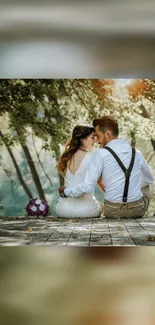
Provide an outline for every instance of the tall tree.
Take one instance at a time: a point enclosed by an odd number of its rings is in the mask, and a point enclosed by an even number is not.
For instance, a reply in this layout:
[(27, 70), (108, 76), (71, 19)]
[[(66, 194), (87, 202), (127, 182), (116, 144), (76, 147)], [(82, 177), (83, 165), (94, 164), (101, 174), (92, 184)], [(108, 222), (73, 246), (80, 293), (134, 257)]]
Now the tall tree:
[[(14, 138), (14, 143), (20, 143), (22, 146), (27, 158), (28, 164), (31, 164), (30, 170), (34, 174), (35, 167), (28, 151), (28, 146), (26, 149), (26, 139), (28, 126), (32, 128), (35, 135), (44, 141), (44, 149), (50, 150), (57, 160), (60, 155), (60, 144), (64, 144), (68, 138), (72, 127), (72, 122), (74, 119), (73, 115), (75, 110), (70, 106), (68, 89), (69, 81), (65, 80), (36, 79), (26, 80), (16, 80), (1, 80), (0, 85), (0, 98), (2, 99), (0, 103), (0, 115), (7, 114), (8, 118), (8, 126), (10, 130), (14, 130), (17, 134)], [(39, 178), (33, 175), (32, 176), (34, 181), (39, 192), (43, 197), (43, 193), (40, 187)], [(62, 185), (62, 177), (59, 178)]]
[(0, 142), (5, 144), (6, 147), (10, 156), (16, 171), (17, 175), (18, 178), (21, 184), (22, 185), (25, 192), (30, 199), (33, 197), (33, 196), (26, 183), (23, 177), (19, 167), (12, 150), (11, 147), (11, 143), (8, 142), (10, 142), (6, 135), (4, 136), (0, 130), (0, 136), (1, 140)]

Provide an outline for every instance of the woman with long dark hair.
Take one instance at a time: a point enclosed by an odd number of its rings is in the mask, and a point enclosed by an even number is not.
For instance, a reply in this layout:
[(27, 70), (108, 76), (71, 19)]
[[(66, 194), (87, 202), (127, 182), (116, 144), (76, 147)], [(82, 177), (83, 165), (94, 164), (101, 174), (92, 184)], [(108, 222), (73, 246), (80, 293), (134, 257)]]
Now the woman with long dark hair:
[[(65, 150), (57, 164), (57, 169), (60, 174), (64, 177), (65, 183), (65, 187), (68, 187), (82, 181), (84, 178), (91, 159), (93, 154), (94, 145), (96, 141), (95, 130), (92, 126), (85, 124), (77, 125), (73, 130), (71, 139), (66, 144)], [(60, 198), (56, 210), (58, 217), (71, 218), (80, 218), (93, 217), (99, 217), (102, 212), (102, 205), (98, 202), (94, 196), (94, 191), (90, 192), (91, 193), (81, 195), (80, 197), (74, 198), (70, 197), (66, 198)], [(104, 186), (103, 181), (99, 178), (98, 184), (104, 192)]]

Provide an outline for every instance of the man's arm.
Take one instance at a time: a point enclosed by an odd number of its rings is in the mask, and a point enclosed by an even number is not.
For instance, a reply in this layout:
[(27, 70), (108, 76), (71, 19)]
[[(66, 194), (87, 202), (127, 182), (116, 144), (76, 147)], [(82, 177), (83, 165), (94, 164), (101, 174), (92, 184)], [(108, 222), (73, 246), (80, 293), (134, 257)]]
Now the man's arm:
[(105, 191), (105, 188), (104, 183), (101, 175), (97, 182), (98, 185), (103, 192)]
[(100, 154), (99, 151), (95, 151), (97, 152), (94, 152), (91, 160), (89, 164), (88, 169), (85, 176), (84, 180), (76, 185), (70, 187), (65, 189), (64, 192), (66, 196), (77, 197), (85, 193), (89, 193), (90, 191), (94, 189), (96, 183), (100, 176), (102, 172), (103, 166), (103, 159)]

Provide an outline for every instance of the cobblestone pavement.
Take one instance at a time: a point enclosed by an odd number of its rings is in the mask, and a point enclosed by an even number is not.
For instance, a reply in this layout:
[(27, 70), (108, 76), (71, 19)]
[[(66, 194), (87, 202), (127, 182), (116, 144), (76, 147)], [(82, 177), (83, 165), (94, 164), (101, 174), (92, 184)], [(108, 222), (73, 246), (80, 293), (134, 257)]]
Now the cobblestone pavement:
[(29, 219), (21, 217), (16, 218), (14, 217), (0, 218), (0, 246), (22, 246), (33, 245), (40, 246), (44, 245), (73, 246), (155, 246), (155, 218), (129, 219), (108, 219), (104, 218), (76, 219), (65, 219), (50, 217), (43, 219)]

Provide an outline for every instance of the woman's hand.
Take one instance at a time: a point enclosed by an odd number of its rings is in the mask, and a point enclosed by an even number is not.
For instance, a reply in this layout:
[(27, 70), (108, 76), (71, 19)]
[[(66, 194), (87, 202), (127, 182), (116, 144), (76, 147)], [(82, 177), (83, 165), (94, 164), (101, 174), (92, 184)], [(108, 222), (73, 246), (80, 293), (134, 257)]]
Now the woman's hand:
[(59, 194), (61, 194), (61, 192), (66, 188), (63, 184), (60, 188), (59, 186), (58, 192), (59, 190)]

